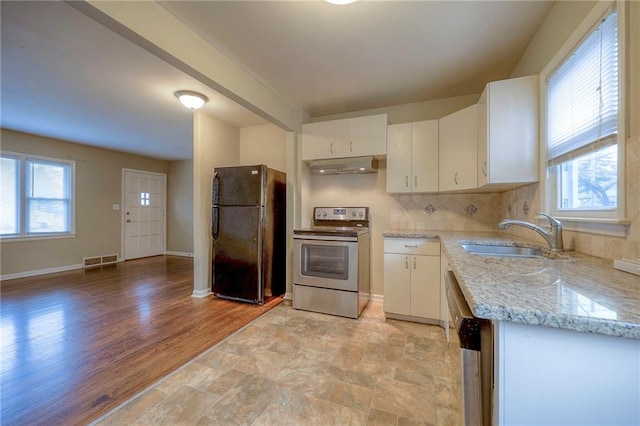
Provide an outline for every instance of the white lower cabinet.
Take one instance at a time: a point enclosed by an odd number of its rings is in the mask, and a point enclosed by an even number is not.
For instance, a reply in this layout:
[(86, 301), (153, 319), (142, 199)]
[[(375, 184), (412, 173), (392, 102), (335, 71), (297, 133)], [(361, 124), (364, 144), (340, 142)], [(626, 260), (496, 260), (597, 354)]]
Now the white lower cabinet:
[[(519, 323), (496, 321), (494, 332), (494, 426), (523, 425), (640, 425), (640, 340)], [(560, 303), (579, 303), (574, 300), (559, 300)]]
[(440, 242), (434, 239), (401, 238), (385, 237), (384, 244), (384, 310), (388, 317), (426, 322), (439, 323), (441, 310), (440, 293)]

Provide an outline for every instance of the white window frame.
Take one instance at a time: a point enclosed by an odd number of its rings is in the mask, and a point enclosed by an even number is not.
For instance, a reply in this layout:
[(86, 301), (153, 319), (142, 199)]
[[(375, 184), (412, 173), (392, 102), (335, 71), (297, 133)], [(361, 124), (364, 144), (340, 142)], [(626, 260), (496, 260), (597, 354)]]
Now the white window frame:
[[(1, 151), (2, 156), (10, 157), (18, 159), (19, 163), (18, 172), (18, 233), (9, 235), (0, 235), (0, 238), (3, 242), (48, 239), (72, 238), (75, 237), (76, 207), (76, 166), (75, 161), (63, 159), (8, 151)], [(71, 175), (69, 184), (71, 193), (69, 203), (69, 232), (38, 233), (27, 233), (26, 225), (27, 223), (27, 203), (26, 186), (27, 174), (26, 167), (29, 160), (45, 162), (69, 166)]]
[[(626, 227), (630, 222), (626, 217), (625, 147), (627, 106), (626, 97), (627, 88), (626, 79), (626, 10), (628, 6), (625, 1), (602, 1), (597, 3), (587, 16), (543, 70), (540, 75), (540, 116), (541, 136), (540, 151), (541, 198), (544, 210), (563, 221), (563, 228), (570, 230), (625, 237), (626, 233)], [(618, 195), (616, 208), (608, 210), (593, 210), (569, 211), (557, 209), (557, 183), (555, 174), (550, 171), (547, 164), (547, 81), (549, 77), (593, 30), (608, 13), (612, 5), (616, 7), (618, 15), (619, 99), (617, 144), (618, 150), (618, 181), (617, 185)]]

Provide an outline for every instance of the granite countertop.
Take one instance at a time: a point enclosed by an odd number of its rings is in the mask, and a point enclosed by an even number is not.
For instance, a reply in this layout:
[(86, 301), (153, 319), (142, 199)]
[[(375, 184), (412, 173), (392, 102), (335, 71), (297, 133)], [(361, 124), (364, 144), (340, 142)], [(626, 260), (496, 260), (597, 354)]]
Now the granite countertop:
[(449, 258), (449, 264), (474, 315), (489, 320), (507, 321), (622, 337), (640, 339), (640, 277), (613, 268), (612, 261), (575, 252), (567, 252), (557, 255), (547, 251), (550, 258), (517, 258), (486, 256), (467, 253), (460, 245), (460, 241), (488, 244), (514, 244), (544, 248), (540, 244), (502, 233), (493, 233), (390, 230), (384, 233), (384, 237), (439, 238)]

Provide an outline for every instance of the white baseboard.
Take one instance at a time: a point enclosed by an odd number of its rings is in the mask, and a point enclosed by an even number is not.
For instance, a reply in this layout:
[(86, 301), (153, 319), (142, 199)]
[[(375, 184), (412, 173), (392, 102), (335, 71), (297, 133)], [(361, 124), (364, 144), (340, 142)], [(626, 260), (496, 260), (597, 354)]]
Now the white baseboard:
[(165, 254), (168, 255), (176, 256), (187, 257), (193, 258), (193, 253), (186, 252), (172, 251), (166, 251)]
[(205, 289), (207, 290), (194, 290), (192, 293), (191, 297), (196, 298), (203, 298), (208, 296), (212, 294), (211, 290), (209, 289)]
[(379, 302), (383, 302), (384, 296), (385, 295), (379, 294), (375, 294), (371, 293), (370, 296), (370, 300), (373, 301)]
[(293, 300), (293, 293), (291, 292), (286, 292), (284, 296), (284, 299), (287, 300)]
[(0, 275), (0, 281), (3, 281), (21, 278), (48, 274), (73, 270), (80, 269), (84, 268), (82, 264), (76, 264), (74, 265), (70, 265), (43, 269), (10, 274)]

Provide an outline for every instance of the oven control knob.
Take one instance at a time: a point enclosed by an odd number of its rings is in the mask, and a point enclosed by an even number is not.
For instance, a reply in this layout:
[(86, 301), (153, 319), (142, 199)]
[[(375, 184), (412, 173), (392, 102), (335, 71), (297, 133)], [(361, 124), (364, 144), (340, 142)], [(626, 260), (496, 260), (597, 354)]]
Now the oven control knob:
[(359, 213), (360, 218), (361, 217), (365, 216), (364, 215), (364, 214), (361, 210)]
[(352, 211), (352, 216), (355, 217), (356, 215), (356, 211)]
[(327, 216), (327, 212), (326, 211), (322, 213), (322, 216), (325, 217)]

